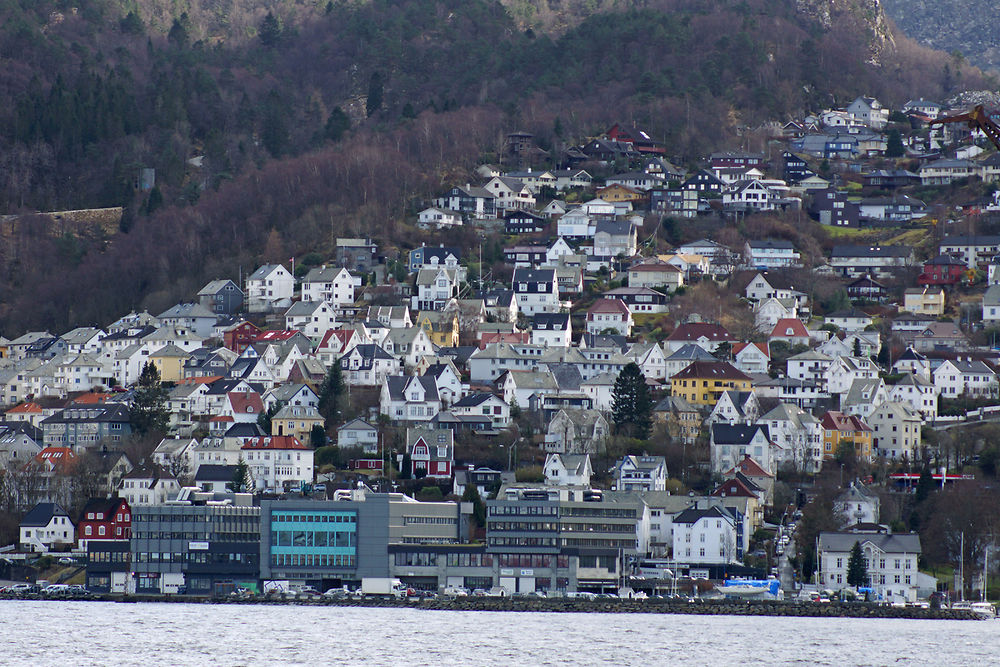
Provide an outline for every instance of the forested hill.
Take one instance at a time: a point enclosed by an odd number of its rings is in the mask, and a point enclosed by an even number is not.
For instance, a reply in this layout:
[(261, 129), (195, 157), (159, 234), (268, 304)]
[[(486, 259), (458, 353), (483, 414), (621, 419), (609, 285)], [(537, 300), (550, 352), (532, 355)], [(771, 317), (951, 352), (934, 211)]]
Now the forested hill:
[[(949, 58), (887, 34), (865, 5), (845, 0), (638, 1), (595, 4), (600, 13), (565, 17), (548, 25), (525, 15), (527, 5), (551, 9), (554, 0), (502, 4), (483, 0), (397, 0), (270, 3), (272, 14), (255, 2), (136, 0), (0, 0), (0, 95), (17, 103), (0, 106), (0, 213), (124, 206), (120, 234), (94, 228), (71, 233), (30, 217), (5, 228), (0, 253), (0, 334), (12, 336), (27, 328), (99, 323), (134, 306), (158, 309), (189, 295), (209, 278), (310, 250), (326, 252), (340, 233), (363, 233), (405, 244), (400, 221), (428, 196), (495, 151), (499, 138), (512, 129), (528, 129), (548, 148), (590, 136), (617, 120), (637, 120), (665, 139), (673, 156), (690, 160), (727, 143), (736, 129), (873, 94), (891, 103), (915, 96), (934, 97), (983, 83), (975, 69), (941, 76)], [(155, 169), (156, 187), (150, 192), (134, 187), (141, 169)]]

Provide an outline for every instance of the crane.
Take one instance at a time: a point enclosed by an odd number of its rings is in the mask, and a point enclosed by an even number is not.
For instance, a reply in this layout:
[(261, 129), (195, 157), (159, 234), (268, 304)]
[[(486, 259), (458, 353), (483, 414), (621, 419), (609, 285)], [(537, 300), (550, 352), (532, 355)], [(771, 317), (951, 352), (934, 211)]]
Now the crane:
[(976, 105), (973, 110), (967, 113), (958, 115), (940, 118), (931, 121), (929, 125), (964, 122), (972, 129), (979, 129), (991, 140), (998, 150), (1000, 150), (1000, 128), (985, 110), (983, 105)]

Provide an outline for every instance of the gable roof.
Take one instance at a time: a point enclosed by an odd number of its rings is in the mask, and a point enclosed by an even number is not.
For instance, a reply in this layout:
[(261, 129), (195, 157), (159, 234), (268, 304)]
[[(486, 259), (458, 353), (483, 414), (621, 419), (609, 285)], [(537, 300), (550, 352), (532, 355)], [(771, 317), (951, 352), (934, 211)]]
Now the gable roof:
[(46, 527), (54, 516), (64, 516), (69, 518), (69, 514), (60, 504), (49, 502), (43, 502), (36, 505), (26, 513), (20, 524), (21, 527)]

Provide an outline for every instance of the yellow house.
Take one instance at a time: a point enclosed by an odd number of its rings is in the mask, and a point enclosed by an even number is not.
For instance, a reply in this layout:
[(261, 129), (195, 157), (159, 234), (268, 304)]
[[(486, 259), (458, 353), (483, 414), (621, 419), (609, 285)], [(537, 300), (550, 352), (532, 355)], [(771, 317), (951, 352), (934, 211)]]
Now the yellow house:
[(414, 321), (415, 326), (422, 328), (430, 339), (432, 343), (440, 347), (457, 347), (459, 343), (459, 320), (457, 312), (420, 311)]
[(913, 288), (907, 288), (904, 292), (904, 306), (903, 310), (917, 315), (940, 316), (944, 314), (945, 304), (945, 293), (941, 286), (928, 286)]
[(671, 378), (671, 396), (682, 398), (693, 406), (703, 406), (714, 407), (723, 393), (730, 390), (749, 391), (753, 388), (751, 378), (727, 362), (695, 361)]
[(828, 411), (820, 419), (823, 430), (823, 456), (827, 459), (832, 459), (836, 457), (840, 445), (845, 442), (852, 442), (855, 448), (856, 456), (862, 460), (870, 460), (872, 455), (872, 442), (873, 430), (862, 418), (837, 411)]
[(315, 425), (323, 426), (325, 421), (316, 409), (311, 406), (285, 405), (272, 418), (271, 436), (294, 436), (304, 443), (309, 443), (312, 430)]
[(627, 202), (643, 200), (647, 197), (642, 191), (620, 184), (613, 184), (595, 191), (596, 196), (601, 199), (609, 203), (620, 202)]
[(183, 378), (183, 369), (185, 361), (190, 358), (191, 355), (173, 344), (168, 344), (150, 355), (149, 359), (158, 370), (162, 382), (180, 382)]

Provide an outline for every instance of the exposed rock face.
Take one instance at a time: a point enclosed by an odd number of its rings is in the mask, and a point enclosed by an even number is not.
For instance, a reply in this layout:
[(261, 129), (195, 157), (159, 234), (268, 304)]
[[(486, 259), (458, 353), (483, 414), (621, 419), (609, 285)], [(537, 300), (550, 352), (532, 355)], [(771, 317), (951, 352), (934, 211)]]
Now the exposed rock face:
[(960, 54), (972, 64), (984, 68), (1000, 70), (1000, 32), (997, 28), (995, 5), (977, 3), (964, 0), (884, 0), (885, 11), (903, 33), (929, 47), (947, 52)]
[(895, 45), (885, 14), (879, 0), (796, 0), (796, 7), (799, 13), (817, 20), (825, 30), (833, 29), (840, 21), (851, 21), (862, 24), (869, 32), (870, 63), (876, 65), (880, 64), (881, 57), (887, 50), (891, 50)]

